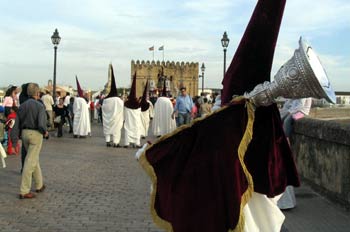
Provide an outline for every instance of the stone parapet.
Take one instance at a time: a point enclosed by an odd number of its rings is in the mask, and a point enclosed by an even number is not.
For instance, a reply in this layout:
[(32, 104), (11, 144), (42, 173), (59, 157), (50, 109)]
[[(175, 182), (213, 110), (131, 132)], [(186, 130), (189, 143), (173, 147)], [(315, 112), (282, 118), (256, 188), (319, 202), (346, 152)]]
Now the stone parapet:
[(309, 116), (315, 118), (344, 118), (348, 117), (350, 120), (350, 107), (327, 107), (323, 108), (319, 107), (315, 107), (310, 110), (310, 112)]
[(313, 186), (316, 190), (322, 193), (330, 199), (350, 208), (350, 124), (341, 122), (334, 120), (330, 121), (311, 118), (304, 118), (294, 123), (294, 132), (291, 138), (291, 144), (292, 150), (295, 155), (298, 169), (300, 176)]

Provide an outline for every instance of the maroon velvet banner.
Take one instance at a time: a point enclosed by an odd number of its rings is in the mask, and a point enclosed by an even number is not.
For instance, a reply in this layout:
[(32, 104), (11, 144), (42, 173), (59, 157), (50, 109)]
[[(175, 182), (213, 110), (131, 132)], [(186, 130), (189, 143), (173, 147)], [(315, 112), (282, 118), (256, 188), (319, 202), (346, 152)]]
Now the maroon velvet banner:
[[(146, 150), (145, 155), (148, 163), (152, 168), (156, 177), (156, 192), (153, 204), (153, 212), (157, 214), (155, 222), (164, 228), (170, 230), (163, 220), (169, 222), (175, 232), (191, 232), (195, 231), (208, 232), (226, 232), (230, 229), (235, 229), (240, 219), (243, 196), (248, 187), (248, 179), (238, 158), (238, 149), (246, 129), (248, 118), (245, 100), (238, 103), (233, 103), (224, 109), (179, 130), (173, 134), (162, 138)], [(299, 180), (289, 146), (282, 130), (280, 116), (276, 113), (276, 105), (269, 107), (261, 107), (255, 111), (255, 121), (253, 127), (253, 136), (245, 155), (245, 163), (253, 179), (254, 191), (267, 195), (271, 197), (282, 193), (287, 185), (299, 186)]]

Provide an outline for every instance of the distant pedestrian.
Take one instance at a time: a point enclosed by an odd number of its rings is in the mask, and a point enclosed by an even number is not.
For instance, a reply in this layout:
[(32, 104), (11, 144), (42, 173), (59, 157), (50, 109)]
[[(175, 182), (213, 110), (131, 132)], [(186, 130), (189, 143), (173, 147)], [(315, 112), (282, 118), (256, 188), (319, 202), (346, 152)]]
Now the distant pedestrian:
[(56, 124), (57, 130), (57, 137), (62, 137), (63, 135), (63, 126), (66, 121), (66, 117), (69, 115), (67, 106), (64, 105), (64, 99), (62, 98), (60, 98), (59, 103), (58, 105), (54, 106), (55, 119), (54, 122)]
[[(312, 102), (312, 98), (303, 98), (299, 99), (289, 99), (284, 103), (283, 107), (280, 111), (281, 117), (283, 124), (283, 128), (289, 144), (290, 143), (289, 139), (292, 133), (294, 121), (298, 120), (309, 114), (311, 108)], [(280, 209), (293, 209), (296, 205), (296, 200), (293, 186), (287, 186), (284, 192), (281, 197), (277, 202)]]
[(5, 109), (5, 110), (4, 114), (6, 118), (10, 113), (12, 107), (18, 105), (17, 94), (17, 86), (13, 86), (11, 85), (7, 90), (5, 94), (4, 100), (2, 104)]
[(42, 101), (45, 107), (46, 111), (49, 116), (49, 119), (48, 124), (50, 128), (50, 130), (54, 130), (54, 124), (53, 111), (53, 107), (55, 104), (53, 98), (48, 90), (44, 91), (46, 92), (41, 98)]
[(208, 100), (205, 96), (205, 98), (203, 98), (203, 102), (200, 106), (200, 111), (201, 117), (204, 117), (210, 113), (211, 113), (211, 106), (208, 102)]
[(191, 114), (193, 106), (194, 105), (191, 97), (186, 93), (186, 88), (184, 87), (180, 87), (181, 95), (177, 97), (176, 102), (175, 108), (173, 113), (172, 116), (174, 118), (176, 113), (178, 116), (178, 126), (179, 126), (190, 123), (191, 119)]
[(117, 95), (117, 91), (115, 79), (112, 65), (111, 63), (109, 67), (111, 74), (111, 86), (109, 94), (104, 98), (104, 102), (102, 106), (103, 124), (103, 131), (105, 138), (107, 148), (108, 147), (120, 147), (121, 133), (123, 125), (124, 117), (123, 113), (124, 103)]
[(80, 97), (75, 97), (73, 107), (74, 118), (73, 121), (73, 130), (74, 138), (84, 138), (91, 133), (91, 126), (90, 122), (88, 104), (85, 99), (86, 98)]
[(130, 91), (130, 93), (128, 97), (128, 99), (124, 104), (124, 147), (136, 147), (140, 148), (141, 146), (140, 137), (141, 139), (141, 130), (142, 126), (141, 117), (141, 106), (139, 101), (136, 96), (136, 73), (135, 73)]
[(169, 98), (165, 96), (163, 98), (163, 96), (158, 98), (154, 106), (154, 116), (152, 122), (152, 131), (155, 136), (161, 136), (171, 132), (175, 130), (176, 126), (175, 115), (171, 114), (173, 113), (173, 106)]
[(68, 114), (66, 116), (66, 121), (68, 121), (69, 127), (69, 133), (72, 133), (73, 132), (72, 117), (69, 110), (70, 110), (71, 97), (69, 92), (67, 92), (65, 97), (64, 98), (64, 106), (66, 106), (68, 111)]
[(19, 149), (19, 144), (15, 145), (16, 149), (13, 149), (12, 141), (11, 136), (12, 129), (15, 123), (16, 115), (17, 110), (18, 112), (18, 108), (17, 106), (13, 106), (10, 111), (10, 113), (7, 117), (6, 124), (6, 128), (8, 136), (7, 153), (9, 155), (18, 155)]
[(152, 115), (153, 111), (153, 105), (148, 99), (148, 82), (147, 82), (144, 89), (143, 95), (140, 102), (141, 106), (141, 138), (144, 139), (148, 136), (148, 132), (150, 123), (150, 119), (154, 116)]
[(11, 134), (11, 138), (15, 147), (18, 141), (19, 136), (21, 134), (22, 142), (27, 152), (23, 170), (19, 198), (24, 199), (34, 198), (36, 196), (31, 191), (32, 177), (34, 177), (36, 192), (42, 192), (45, 188), (43, 181), (39, 160), (40, 151), (42, 146), (43, 138), (48, 136), (48, 132), (46, 127), (47, 121), (47, 117), (44, 106), (38, 101), (40, 92), (38, 84), (30, 83), (27, 88), (27, 92), (30, 99), (21, 104), (18, 110), (16, 120)]

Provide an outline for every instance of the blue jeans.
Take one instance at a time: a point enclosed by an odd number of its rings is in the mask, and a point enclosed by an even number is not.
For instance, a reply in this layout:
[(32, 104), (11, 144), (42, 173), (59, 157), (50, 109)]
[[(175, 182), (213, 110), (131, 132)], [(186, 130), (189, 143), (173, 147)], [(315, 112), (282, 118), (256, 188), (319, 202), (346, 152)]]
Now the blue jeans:
[(191, 114), (189, 113), (178, 113), (178, 126), (179, 126), (190, 123), (191, 119)]

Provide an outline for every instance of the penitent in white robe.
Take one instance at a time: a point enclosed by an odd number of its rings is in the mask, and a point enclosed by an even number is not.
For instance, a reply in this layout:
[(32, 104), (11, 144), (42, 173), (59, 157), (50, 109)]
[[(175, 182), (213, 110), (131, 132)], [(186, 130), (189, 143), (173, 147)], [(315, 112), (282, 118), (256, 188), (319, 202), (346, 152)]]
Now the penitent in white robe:
[(147, 102), (150, 104), (148, 109), (145, 111), (141, 111), (141, 136), (142, 136), (146, 137), (148, 134), (149, 126), (151, 117), (152, 119), (153, 117), (153, 104), (149, 101)]
[(111, 137), (112, 135), (112, 140), (115, 145), (119, 144), (121, 139), (121, 132), (123, 125), (124, 117), (123, 113), (124, 103), (119, 97), (111, 97), (109, 98), (105, 98), (103, 102), (102, 109), (103, 127), (103, 131), (105, 136), (106, 142), (111, 142)]
[(154, 115), (152, 123), (152, 127), (153, 133), (156, 136), (161, 136), (171, 132), (176, 129), (176, 121), (171, 116), (173, 112), (174, 111), (173, 106), (169, 98), (165, 97), (159, 97), (156, 102), (154, 108)]
[(90, 132), (91, 134), (91, 129), (88, 104), (85, 99), (80, 97), (75, 97), (73, 108), (74, 117), (73, 124), (73, 133), (74, 135), (83, 136), (87, 136)]
[(131, 142), (135, 145), (140, 146), (141, 128), (141, 108), (136, 109), (132, 109), (125, 107), (124, 108), (124, 146), (129, 146)]

